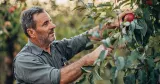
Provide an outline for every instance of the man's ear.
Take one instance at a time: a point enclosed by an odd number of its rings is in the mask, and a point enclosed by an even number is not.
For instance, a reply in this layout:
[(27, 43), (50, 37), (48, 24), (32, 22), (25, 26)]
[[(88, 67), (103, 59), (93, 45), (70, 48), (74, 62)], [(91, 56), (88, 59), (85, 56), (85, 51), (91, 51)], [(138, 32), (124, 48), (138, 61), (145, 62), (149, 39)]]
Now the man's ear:
[(28, 35), (29, 33), (30, 38), (35, 38), (35, 30), (31, 28), (28, 28), (27, 31)]

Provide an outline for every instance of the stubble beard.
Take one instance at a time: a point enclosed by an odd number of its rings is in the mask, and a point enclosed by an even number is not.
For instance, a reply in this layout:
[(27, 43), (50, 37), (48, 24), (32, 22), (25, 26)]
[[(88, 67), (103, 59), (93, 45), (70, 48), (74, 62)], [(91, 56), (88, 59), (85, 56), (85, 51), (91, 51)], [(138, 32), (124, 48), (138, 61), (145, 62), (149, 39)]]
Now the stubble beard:
[(52, 42), (53, 41), (55, 40), (55, 34), (52, 40), (51, 39), (51, 38), (43, 36), (39, 35), (41, 36), (38, 36), (39, 42), (41, 45), (50, 45)]

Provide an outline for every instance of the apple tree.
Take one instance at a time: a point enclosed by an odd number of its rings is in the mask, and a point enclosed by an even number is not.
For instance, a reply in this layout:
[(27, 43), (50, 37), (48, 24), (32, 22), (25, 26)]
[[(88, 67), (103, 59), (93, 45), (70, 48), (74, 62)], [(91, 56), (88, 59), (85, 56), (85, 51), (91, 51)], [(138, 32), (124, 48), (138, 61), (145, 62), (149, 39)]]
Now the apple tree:
[(26, 39), (23, 34), (20, 33), (21, 29), (20, 23), (19, 20), (21, 12), (21, 11), (25, 9), (26, 5), (24, 1), (26, 0), (16, 0), (16, 1), (11, 3), (10, 0), (3, 0), (2, 2), (1, 0), (0, 7), (0, 16), (1, 20), (0, 21), (0, 52), (6, 52), (6, 56), (3, 58), (5, 58), (4, 60), (6, 69), (6, 73), (5, 84), (13, 84), (14, 79), (13, 72), (13, 68), (12, 64), (14, 57), (19, 49), (20, 49), (22, 45), (24, 45)]
[(94, 63), (92, 66), (86, 66), (82, 67), (83, 74), (82, 78), (78, 81), (77, 80), (76, 84), (128, 84), (159, 84), (160, 82), (160, 9), (160, 0), (116, 0), (112, 2), (104, 2), (99, 4), (95, 4), (96, 0), (92, 0), (92, 2), (88, 3), (86, 3), (82, 0), (78, 0), (78, 3), (82, 3), (74, 8), (81, 11), (86, 9), (87, 13), (83, 20), (88, 19), (90, 19), (89, 25), (96, 26), (94, 25), (99, 25), (99, 30), (103, 30), (103, 24), (109, 24), (115, 20), (115, 18), (119, 18), (118, 15), (123, 12), (124, 7), (125, 8), (133, 10), (133, 13), (126, 14), (124, 18), (122, 23), (119, 23), (120, 27), (119, 27), (115, 29), (108, 29), (103, 31), (105, 32), (100, 33), (97, 31), (91, 34), (88, 34), (93, 36), (96, 38), (100, 38), (103, 40), (99, 41), (93, 41), (87, 45), (87, 46), (91, 44), (102, 44), (106, 47), (112, 47), (115, 49), (114, 50), (110, 55), (106, 57), (108, 51), (102, 51), (99, 56), (99, 57)]

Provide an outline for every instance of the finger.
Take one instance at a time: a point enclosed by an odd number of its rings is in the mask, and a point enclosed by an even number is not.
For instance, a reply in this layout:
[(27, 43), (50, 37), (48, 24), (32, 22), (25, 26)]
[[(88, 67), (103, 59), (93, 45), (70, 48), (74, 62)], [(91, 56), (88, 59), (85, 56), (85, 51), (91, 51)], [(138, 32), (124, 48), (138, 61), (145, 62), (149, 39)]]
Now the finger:
[(125, 15), (129, 13), (133, 13), (133, 11), (131, 10), (127, 11), (125, 11), (118, 16), (121, 18), (123, 18)]
[(113, 48), (115, 47), (111, 46), (108, 48), (115, 49)]
[(114, 49), (113, 45), (112, 45), (108, 47), (107, 47), (103, 44), (104, 49), (107, 50), (109, 48)]
[(114, 49), (108, 48), (107, 47), (108, 54), (107, 52), (107, 56), (111, 55), (111, 54), (113, 50)]
[(103, 44), (98, 47), (98, 48), (101, 52), (101, 50), (105, 50), (105, 48)]
[(132, 9), (127, 9), (129, 8), (122, 10), (124, 11), (128, 11)]
[(107, 48), (108, 52), (111, 53), (112, 53), (113, 49), (109, 48)]

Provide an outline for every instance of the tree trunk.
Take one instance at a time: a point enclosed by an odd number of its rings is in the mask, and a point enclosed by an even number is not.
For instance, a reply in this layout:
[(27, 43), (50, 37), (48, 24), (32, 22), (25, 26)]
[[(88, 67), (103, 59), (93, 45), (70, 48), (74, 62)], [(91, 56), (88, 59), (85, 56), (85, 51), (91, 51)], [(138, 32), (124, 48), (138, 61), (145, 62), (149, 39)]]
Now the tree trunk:
[(6, 43), (8, 44), (6, 49), (7, 55), (7, 57), (5, 57), (6, 69), (6, 77), (5, 84), (13, 84), (14, 80), (14, 74), (12, 73), (14, 73), (13, 69), (13, 65), (14, 53), (14, 40), (17, 39), (17, 35), (13, 35), (15, 36), (9, 37), (7, 38)]

